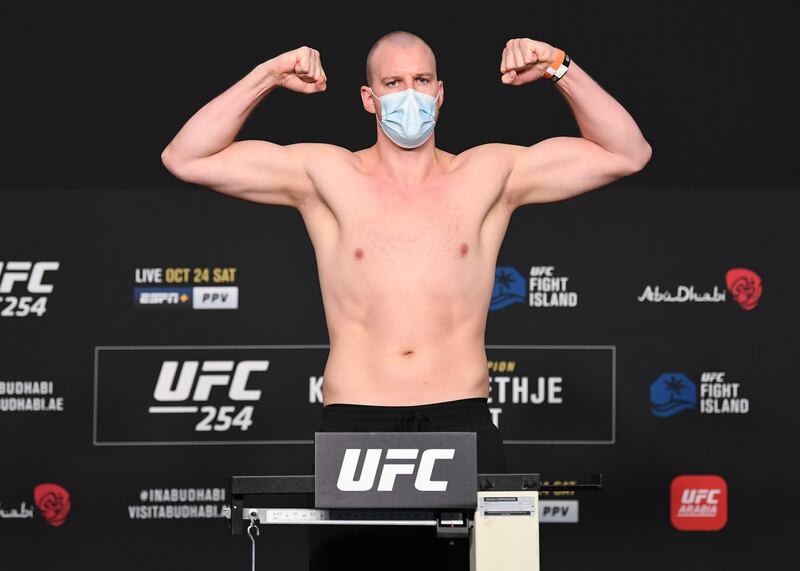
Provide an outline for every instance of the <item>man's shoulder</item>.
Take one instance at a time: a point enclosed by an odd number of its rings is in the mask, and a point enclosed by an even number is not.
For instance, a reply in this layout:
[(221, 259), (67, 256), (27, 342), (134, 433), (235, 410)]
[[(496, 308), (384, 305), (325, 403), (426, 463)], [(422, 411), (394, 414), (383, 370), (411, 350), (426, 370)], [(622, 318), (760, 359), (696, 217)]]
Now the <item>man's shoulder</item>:
[(321, 167), (329, 168), (335, 166), (339, 166), (360, 168), (362, 163), (362, 159), (359, 154), (344, 147), (328, 143), (312, 142), (298, 143), (286, 146), (293, 148), (304, 156), (305, 162), (309, 167)]
[(499, 143), (488, 143), (469, 148), (455, 155), (452, 160), (453, 168), (464, 166), (479, 166), (483, 167), (488, 163), (495, 166), (501, 166), (513, 160), (516, 155), (522, 147), (518, 145)]
[(288, 144), (287, 147), (293, 148), (314, 158), (336, 158), (346, 160), (350, 160), (357, 159), (356, 153), (344, 147), (328, 143), (314, 142)]

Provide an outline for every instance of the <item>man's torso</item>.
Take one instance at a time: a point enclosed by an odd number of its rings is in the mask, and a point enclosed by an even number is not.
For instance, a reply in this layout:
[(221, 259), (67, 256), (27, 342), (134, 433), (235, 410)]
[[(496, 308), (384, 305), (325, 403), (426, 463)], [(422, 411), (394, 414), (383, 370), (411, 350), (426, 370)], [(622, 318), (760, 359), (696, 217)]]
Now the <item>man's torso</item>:
[(418, 404), (465, 398), (488, 396), (488, 374), (484, 344), (486, 318), (492, 290), (497, 256), (512, 212), (502, 192), (511, 165), (498, 146), (484, 145), (455, 156), (437, 150), (442, 168), (421, 185), (403, 188), (372, 170), (370, 153), (333, 152), (325, 155), (309, 170), (317, 193), (300, 210), (315, 250), (331, 348), (324, 373), (323, 396), (325, 405), (340, 402), (381, 405)]

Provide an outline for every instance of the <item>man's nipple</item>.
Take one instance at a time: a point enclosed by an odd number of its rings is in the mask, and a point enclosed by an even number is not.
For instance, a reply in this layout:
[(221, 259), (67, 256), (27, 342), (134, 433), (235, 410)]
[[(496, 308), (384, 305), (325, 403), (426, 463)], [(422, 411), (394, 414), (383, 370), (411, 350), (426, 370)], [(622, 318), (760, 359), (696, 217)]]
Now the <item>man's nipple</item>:
[(360, 248), (356, 248), (354, 252), (354, 256), (356, 260), (362, 260), (364, 256), (364, 251)]
[(465, 257), (470, 249), (466, 243), (462, 243), (459, 248), (459, 253), (460, 257)]

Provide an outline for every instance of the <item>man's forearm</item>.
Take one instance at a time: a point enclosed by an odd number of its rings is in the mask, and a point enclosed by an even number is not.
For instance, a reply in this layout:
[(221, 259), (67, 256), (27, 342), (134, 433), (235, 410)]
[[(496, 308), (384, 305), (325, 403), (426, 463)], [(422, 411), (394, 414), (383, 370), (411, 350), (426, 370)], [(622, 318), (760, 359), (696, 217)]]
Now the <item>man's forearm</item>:
[(567, 73), (555, 84), (572, 109), (583, 137), (595, 143), (607, 151), (631, 159), (634, 163), (647, 162), (651, 154), (651, 149), (634, 120), (628, 112), (580, 67), (573, 60), (570, 64)]
[(280, 84), (269, 60), (256, 67), (242, 79), (202, 107), (190, 118), (164, 150), (161, 157), (165, 161), (182, 162), (210, 156), (229, 146), (233, 141), (250, 113), (266, 95)]

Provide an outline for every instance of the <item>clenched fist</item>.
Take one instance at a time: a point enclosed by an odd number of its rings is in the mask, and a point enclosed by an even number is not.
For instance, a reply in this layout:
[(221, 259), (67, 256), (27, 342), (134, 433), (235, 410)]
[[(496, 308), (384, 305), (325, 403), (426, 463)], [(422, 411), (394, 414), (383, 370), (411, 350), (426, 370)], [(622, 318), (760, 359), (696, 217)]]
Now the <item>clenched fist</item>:
[(549, 44), (527, 38), (510, 39), (502, 53), (500, 69), (502, 74), (501, 81), (505, 84), (520, 85), (532, 82), (542, 77), (547, 68), (555, 61), (560, 51)]
[(308, 94), (325, 91), (327, 78), (320, 61), (319, 51), (306, 46), (296, 49), (279, 55), (271, 60), (272, 71), (281, 86), (292, 91)]

